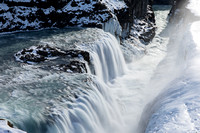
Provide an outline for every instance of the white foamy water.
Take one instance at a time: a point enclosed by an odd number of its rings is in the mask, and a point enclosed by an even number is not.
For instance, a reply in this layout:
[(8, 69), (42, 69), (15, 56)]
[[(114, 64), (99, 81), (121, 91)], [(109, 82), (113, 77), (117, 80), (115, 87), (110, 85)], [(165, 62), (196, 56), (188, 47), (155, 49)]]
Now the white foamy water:
[(106, 82), (110, 81), (119, 76), (122, 76), (125, 72), (127, 68), (126, 67), (125, 61), (122, 53), (119, 46), (120, 45), (118, 41), (113, 36), (109, 34), (105, 34), (103, 38), (95, 43), (94, 46), (94, 48), (92, 48), (92, 55), (95, 72), (95, 75), (97, 75), (97, 77), (102, 78), (100, 79)]

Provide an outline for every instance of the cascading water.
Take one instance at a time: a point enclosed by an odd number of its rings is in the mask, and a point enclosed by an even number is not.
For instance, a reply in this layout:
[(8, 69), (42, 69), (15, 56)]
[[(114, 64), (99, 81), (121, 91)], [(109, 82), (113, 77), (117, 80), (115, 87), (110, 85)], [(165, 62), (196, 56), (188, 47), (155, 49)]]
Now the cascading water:
[(100, 40), (95, 41), (95, 43), (89, 45), (93, 45), (89, 47), (91, 48), (90, 50), (94, 67), (94, 71), (95, 75), (105, 82), (106, 82), (110, 81), (118, 76), (120, 76), (125, 73), (126, 69), (127, 69), (123, 55), (120, 49), (119, 43), (116, 39), (115, 37), (108, 33), (104, 33)]
[[(147, 106), (149, 102), (163, 89), (156, 86), (150, 86), (153, 82), (159, 81), (159, 76), (156, 76), (156, 80), (151, 81), (155, 75), (159, 73), (157, 70), (160, 66), (162, 59), (166, 56), (168, 39), (162, 32), (166, 25), (166, 20), (170, 7), (166, 6), (162, 7), (162, 11), (158, 5), (155, 12), (156, 13), (158, 29), (157, 34), (149, 46), (144, 46), (146, 55), (128, 64), (125, 63), (123, 55), (120, 49), (119, 43), (114, 36), (102, 30), (93, 28), (83, 29), (78, 29), (52, 30), (48, 30), (48, 35), (45, 30), (38, 33), (42, 34), (37, 36), (38, 32), (26, 33), (20, 33), (1, 37), (0, 48), (1, 59), (0, 74), (0, 118), (8, 119), (13, 122), (15, 126), (29, 133), (42, 133), (46, 132), (51, 133), (111, 133), (136, 133), (143, 132), (146, 125), (140, 125), (142, 120), (147, 121), (143, 115), (143, 111)], [(35, 45), (48, 45), (52, 47), (57, 47), (61, 49), (83, 49), (89, 52), (91, 57), (91, 64), (90, 64), (91, 73), (79, 74), (74, 73), (72, 74), (49, 69), (45, 71), (44, 67), (50, 65), (48, 61), (35, 65), (19, 64), (13, 60), (12, 55), (19, 50)], [(10, 43), (7, 45), (8, 39)]]
[[(95, 85), (91, 85), (92, 90), (82, 97), (78, 98), (74, 103), (70, 103), (70, 107), (67, 112), (63, 112), (63, 118), (71, 118), (60, 122), (60, 120), (57, 126), (62, 125), (63, 129), (67, 125), (69, 126), (65, 130), (65, 132), (69, 132), (74, 133), (74, 132), (83, 133), (93, 132), (98, 133), (122, 132), (122, 128), (124, 124), (119, 112), (117, 103), (115, 102), (109, 89), (106, 83), (119, 76), (125, 73), (126, 69), (125, 61), (119, 47), (119, 43), (114, 36), (113, 37), (110, 33), (106, 33), (101, 30), (95, 29), (99, 31), (98, 38), (95, 42), (89, 43), (89, 45), (84, 43), (82, 44), (77, 44), (80, 49), (86, 49), (91, 52), (91, 59), (94, 65), (94, 72), (97, 77), (93, 78), (92, 82), (93, 81)], [(68, 116), (65, 115), (68, 114)]]
[[(30, 133), (57, 132), (65, 132), (72, 133), (76, 132), (81, 133), (95, 132), (100, 133), (117, 132), (121, 132), (121, 128), (124, 124), (120, 115), (120, 111), (106, 83), (115, 78), (121, 75), (125, 72), (126, 68), (124, 59), (119, 47), (119, 43), (114, 36), (99, 29), (85, 29), (81, 30), (65, 32), (61, 31), (49, 31), (51, 37), (47, 36), (41, 36), (33, 35), (28, 39), (23, 37), (23, 33), (17, 34), (16, 39), (21, 39), (14, 43), (17, 50), (12, 46), (8, 46), (10, 50), (14, 49), (14, 52), (28, 46), (24, 44), (30, 39), (29, 46), (36, 45), (47, 45), (52, 47), (56, 47), (64, 49), (71, 48), (83, 49), (88, 50), (91, 54), (92, 61), (94, 65), (94, 73), (98, 76), (91, 75), (91, 73), (85, 74), (72, 74), (51, 70), (45, 70), (46, 66), (51, 65), (49, 61), (35, 65), (19, 64), (14, 62), (10, 55), (12, 51), (4, 53), (5, 49), (2, 49), (2, 58), (7, 58), (8, 62), (12, 60), (12, 68), (7, 70), (6, 66), (8, 65), (6, 60), (1, 63), (2, 76), (1, 79), (1, 95), (3, 99), (1, 109), (1, 118), (5, 118), (11, 120), (17, 127)], [(2, 46), (4, 45), (3, 40), (10, 37), (6, 35), (2, 40)], [(98, 61), (101, 65), (97, 65)]]

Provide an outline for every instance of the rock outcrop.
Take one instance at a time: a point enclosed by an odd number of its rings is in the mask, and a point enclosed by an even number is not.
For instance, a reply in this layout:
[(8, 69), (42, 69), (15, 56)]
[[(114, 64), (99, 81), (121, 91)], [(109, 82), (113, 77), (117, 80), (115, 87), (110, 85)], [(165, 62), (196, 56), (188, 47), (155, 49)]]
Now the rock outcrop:
[[(46, 69), (50, 69), (62, 71), (70, 73), (87, 73), (87, 66), (90, 62), (90, 56), (88, 52), (74, 49), (72, 50), (65, 50), (65, 51), (58, 48), (54, 48), (47, 45), (45, 46), (40, 46), (42, 45), (38, 46), (33, 46), (29, 48), (21, 50), (14, 55), (15, 59), (20, 62), (30, 64), (34, 64), (43, 63), (40, 67)], [(48, 63), (44, 63), (46, 61), (48, 61)]]
[[(115, 35), (124, 38), (128, 37), (131, 30), (137, 19), (142, 20), (146, 23), (148, 27), (152, 27), (154, 22), (154, 16), (151, 8), (152, 0), (126, 0), (122, 1), (110, 0), (57, 0), (58, 1), (49, 0), (1, 0), (0, 7), (0, 20), (2, 20), (0, 23), (0, 32), (24, 31), (25, 30), (35, 30), (45, 28), (49, 28), (56, 27), (60, 28), (68, 26), (93, 27), (98, 27), (110, 32)], [(144, 32), (141, 38), (146, 41), (151, 39), (145, 39), (148, 38), (153, 38), (154, 34), (150, 35), (148, 31), (142, 31)]]

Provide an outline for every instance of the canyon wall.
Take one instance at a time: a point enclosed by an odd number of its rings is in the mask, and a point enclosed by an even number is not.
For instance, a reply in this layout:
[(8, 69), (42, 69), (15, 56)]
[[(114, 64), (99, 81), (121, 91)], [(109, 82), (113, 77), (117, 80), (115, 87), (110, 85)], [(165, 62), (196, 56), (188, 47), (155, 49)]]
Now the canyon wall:
[[(126, 0), (122, 1), (110, 0), (56, 0), (58, 1), (50, 0), (0, 0), (0, 32), (8, 32), (30, 30), (36, 30), (46, 28), (61, 28), (70, 26), (87, 27), (96, 27), (101, 28), (114, 34), (124, 38), (129, 36), (131, 27), (134, 25), (134, 20), (139, 19), (144, 21), (151, 25), (148, 27), (152, 27), (154, 23), (154, 14), (151, 6), (153, 1), (145, 0)], [(107, 29), (111, 24), (116, 26), (109, 29)], [(152, 32), (156, 28), (152, 28)]]

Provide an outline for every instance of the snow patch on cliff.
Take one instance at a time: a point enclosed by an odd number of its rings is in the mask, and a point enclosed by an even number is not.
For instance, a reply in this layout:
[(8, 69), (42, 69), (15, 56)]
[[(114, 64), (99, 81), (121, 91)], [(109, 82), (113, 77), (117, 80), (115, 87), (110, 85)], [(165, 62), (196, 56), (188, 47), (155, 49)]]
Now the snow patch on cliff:
[(10, 8), (7, 6), (7, 4), (2, 3), (1, 5), (0, 3), (0, 11), (6, 11)]
[[(76, 11), (81, 11), (79, 10), (84, 11), (88, 12), (93, 10), (94, 6), (93, 6), (96, 2), (93, 1), (92, 3), (88, 4), (87, 5), (84, 1), (78, 0), (74, 0), (74, 1), (70, 1), (63, 9), (62, 8), (63, 12), (68, 12), (73, 11), (71, 12)], [(76, 5), (74, 6), (73, 7), (73, 2), (75, 2)]]
[(51, 6), (52, 7), (50, 7), (46, 9), (42, 9), (45, 15), (47, 15), (56, 10), (55, 9), (55, 8)]

